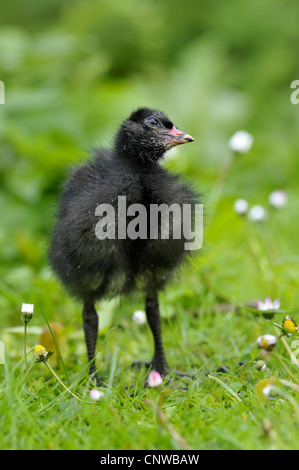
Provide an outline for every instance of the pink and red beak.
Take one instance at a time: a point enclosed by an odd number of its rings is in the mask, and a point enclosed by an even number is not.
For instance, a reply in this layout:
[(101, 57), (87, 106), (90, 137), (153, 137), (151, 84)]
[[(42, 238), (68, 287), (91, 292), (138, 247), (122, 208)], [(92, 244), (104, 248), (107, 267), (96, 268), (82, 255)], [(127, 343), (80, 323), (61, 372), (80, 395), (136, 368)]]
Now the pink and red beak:
[(179, 130), (174, 126), (173, 126), (171, 130), (166, 134), (168, 142), (173, 146), (174, 145), (178, 145), (186, 143), (193, 142), (194, 140), (192, 136), (183, 132)]

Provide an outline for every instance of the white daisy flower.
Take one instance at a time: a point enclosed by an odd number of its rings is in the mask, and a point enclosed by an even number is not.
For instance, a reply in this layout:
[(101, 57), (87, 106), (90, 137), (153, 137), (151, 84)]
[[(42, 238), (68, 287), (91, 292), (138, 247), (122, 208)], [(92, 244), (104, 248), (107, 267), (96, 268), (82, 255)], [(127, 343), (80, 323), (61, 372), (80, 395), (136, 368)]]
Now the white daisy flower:
[(280, 301), (279, 299), (275, 299), (272, 303), (272, 301), (269, 297), (265, 297), (267, 298), (263, 301), (257, 301), (256, 303), (256, 307), (260, 310), (265, 311), (270, 310), (270, 311), (274, 310), (278, 310), (280, 307)]
[(234, 210), (237, 214), (242, 215), (246, 214), (248, 210), (249, 206), (248, 202), (244, 199), (237, 199), (234, 204)]
[(104, 393), (103, 392), (98, 390), (99, 389), (93, 389), (91, 390), (90, 390), (89, 394), (90, 398), (94, 401), (97, 401), (104, 396)]
[(282, 190), (276, 190), (272, 192), (271, 192), (269, 196), (269, 201), (270, 205), (276, 208), (280, 208), (287, 204), (288, 200), (288, 196), (286, 192)]
[(267, 215), (267, 213), (265, 209), (262, 206), (258, 205), (253, 205), (248, 212), (248, 219), (252, 222), (260, 222), (266, 219)]
[(242, 130), (240, 130), (233, 134), (229, 141), (229, 146), (233, 152), (239, 153), (242, 154), (247, 153), (250, 149), (252, 145), (254, 140), (253, 136), (246, 131)]

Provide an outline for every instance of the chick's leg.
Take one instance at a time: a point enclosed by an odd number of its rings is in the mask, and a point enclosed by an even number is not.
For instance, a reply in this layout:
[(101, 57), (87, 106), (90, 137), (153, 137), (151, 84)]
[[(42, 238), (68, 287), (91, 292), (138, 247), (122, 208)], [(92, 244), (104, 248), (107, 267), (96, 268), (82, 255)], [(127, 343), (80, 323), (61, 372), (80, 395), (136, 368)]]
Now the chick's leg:
[(98, 386), (102, 385), (96, 373), (96, 366), (94, 358), (96, 350), (96, 346), (98, 333), (98, 316), (93, 303), (91, 302), (85, 302), (83, 309), (83, 324), (88, 357), (88, 361), (93, 361), (90, 365), (90, 374), (95, 381)]
[(158, 299), (157, 295), (146, 298), (146, 312), (147, 320), (152, 332), (154, 341), (154, 354), (152, 362), (152, 369), (157, 371), (163, 376), (167, 374), (167, 370), (168, 368), (166, 360), (162, 341), (161, 326), (159, 306)]

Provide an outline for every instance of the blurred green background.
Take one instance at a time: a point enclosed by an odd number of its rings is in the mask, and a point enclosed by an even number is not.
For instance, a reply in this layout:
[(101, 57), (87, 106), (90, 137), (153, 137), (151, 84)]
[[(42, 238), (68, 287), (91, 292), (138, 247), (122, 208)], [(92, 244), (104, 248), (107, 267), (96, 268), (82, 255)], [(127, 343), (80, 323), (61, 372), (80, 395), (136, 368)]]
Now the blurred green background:
[[(175, 307), (176, 296), (188, 298), (199, 309), (201, 295), (244, 302), (267, 296), (281, 298), (283, 308), (299, 308), (298, 204), (299, 200), (299, 106), (290, 104), (291, 82), (299, 78), (298, 55), (299, 46), (298, 1), (252, 0), (171, 1), (51, 0), (2, 3), (0, 25), (0, 79), (5, 83), (5, 104), (0, 105), (0, 200), (1, 216), (0, 239), (0, 327), (20, 325), (20, 303), (39, 303), (51, 319), (70, 319), (76, 308), (59, 287), (47, 264), (46, 251), (57, 197), (68, 167), (86, 156), (91, 147), (110, 145), (119, 124), (136, 107), (146, 105), (164, 110), (176, 125), (195, 137), (195, 144), (181, 148), (163, 163), (181, 171), (203, 191), (207, 214), (207, 223), (201, 260), (170, 292), (168, 305)], [(259, 204), (267, 207), (269, 192), (283, 188), (289, 195), (288, 206), (270, 215), (258, 236), (254, 227), (234, 213), (233, 204), (236, 198), (246, 198), (250, 205)], [(223, 164), (230, 157), (229, 138), (238, 129), (245, 129), (254, 136), (254, 144), (249, 153), (236, 159), (228, 173), (214, 217), (209, 210), (209, 197)]]

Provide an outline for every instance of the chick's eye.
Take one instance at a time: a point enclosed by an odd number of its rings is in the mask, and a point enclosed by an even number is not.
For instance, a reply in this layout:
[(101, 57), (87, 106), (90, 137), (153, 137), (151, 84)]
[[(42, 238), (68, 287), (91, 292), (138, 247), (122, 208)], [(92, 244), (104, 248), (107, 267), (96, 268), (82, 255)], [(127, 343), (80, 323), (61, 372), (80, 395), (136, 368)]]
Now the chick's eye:
[(149, 118), (148, 120), (147, 118), (147, 123), (152, 126), (157, 126), (159, 125), (159, 121), (157, 119), (153, 118)]

